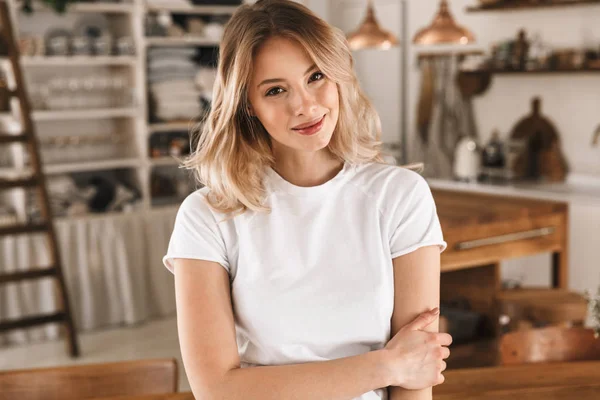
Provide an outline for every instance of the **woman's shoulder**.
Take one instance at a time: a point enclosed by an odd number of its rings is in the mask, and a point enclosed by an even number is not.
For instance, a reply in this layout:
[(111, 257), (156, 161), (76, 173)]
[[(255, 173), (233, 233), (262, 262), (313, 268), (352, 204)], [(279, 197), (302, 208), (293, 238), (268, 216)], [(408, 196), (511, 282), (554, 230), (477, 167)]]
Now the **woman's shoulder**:
[(402, 166), (377, 163), (371, 163), (358, 166), (353, 184), (369, 198), (371, 204), (376, 205), (383, 213), (392, 212), (395, 210), (407, 209), (412, 208), (416, 204), (431, 198), (432, 194), (427, 182), (423, 176), (415, 170)]
[(208, 207), (207, 197), (209, 190), (206, 186), (201, 188), (197, 189), (192, 192), (185, 197), (181, 204), (180, 208), (192, 208), (201, 207), (203, 208)]
[(202, 187), (189, 194), (182, 202), (177, 213), (177, 219), (182, 220), (193, 220), (197, 222), (201, 222), (213, 226), (225, 224), (228, 225), (240, 220), (249, 218), (252, 212), (247, 211), (241, 214), (231, 215), (218, 210), (211, 206), (209, 199), (211, 193), (209, 187)]
[(355, 178), (355, 183), (360, 186), (366, 191), (370, 193), (377, 193), (388, 192), (397, 193), (400, 191), (409, 191), (419, 186), (427, 185), (425, 178), (416, 171), (412, 169), (402, 166), (374, 162), (357, 166), (357, 170)]
[(194, 191), (188, 195), (186, 197), (181, 203), (178, 212), (178, 218), (189, 218), (214, 219), (216, 212), (210, 206), (207, 199), (210, 190), (205, 186)]

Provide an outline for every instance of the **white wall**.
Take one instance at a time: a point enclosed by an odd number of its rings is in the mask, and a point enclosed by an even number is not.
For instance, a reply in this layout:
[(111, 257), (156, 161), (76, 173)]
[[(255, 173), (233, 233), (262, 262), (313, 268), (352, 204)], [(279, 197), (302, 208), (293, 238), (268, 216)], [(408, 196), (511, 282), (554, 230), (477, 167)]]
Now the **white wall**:
[[(498, 129), (505, 136), (515, 123), (529, 111), (531, 98), (536, 95), (542, 97), (544, 113), (555, 123), (561, 136), (564, 151), (574, 173), (600, 176), (600, 147), (591, 148), (592, 133), (600, 123), (600, 73), (576, 75), (538, 75), (496, 76), (489, 90), (475, 101), (475, 110), (481, 138), (485, 143), (494, 129)], [(465, 13), (466, 6), (476, 4), (477, 0), (450, 0), (450, 6), (459, 23), (468, 27), (475, 33), (479, 45), (488, 51), (492, 42), (513, 37), (522, 26), (530, 33), (539, 32), (544, 40), (556, 47), (575, 47), (590, 46), (600, 50), (600, 6), (590, 6), (490, 13)], [(372, 51), (355, 53), (356, 69), (363, 86), (380, 113), (384, 131), (384, 141), (395, 141), (399, 136), (399, 106), (400, 50), (394, 49), (387, 52)], [(347, 33), (358, 26), (364, 15), (366, 0), (305, 0), (306, 4), (327, 20)], [(430, 23), (438, 7), (438, 0), (409, 0), (409, 33), (410, 39), (422, 27)], [(375, 0), (376, 13), (382, 26), (396, 34), (400, 34), (400, 0)], [(409, 78), (409, 134), (412, 138), (414, 134), (413, 124), (420, 79), (416, 64), (417, 47), (410, 45)]]

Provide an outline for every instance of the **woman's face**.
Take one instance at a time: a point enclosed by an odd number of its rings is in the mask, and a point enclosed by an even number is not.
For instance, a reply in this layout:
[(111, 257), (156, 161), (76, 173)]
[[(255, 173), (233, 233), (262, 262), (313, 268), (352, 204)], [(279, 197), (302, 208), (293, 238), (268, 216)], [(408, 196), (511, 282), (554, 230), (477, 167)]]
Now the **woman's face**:
[(338, 86), (317, 69), (313, 61), (300, 45), (288, 39), (273, 37), (266, 41), (257, 54), (253, 63), (253, 73), (248, 91), (251, 108), (250, 112), (258, 118), (271, 137), (274, 153), (279, 156), (296, 152), (315, 152), (323, 149), (328, 145), (337, 123), (339, 112)]

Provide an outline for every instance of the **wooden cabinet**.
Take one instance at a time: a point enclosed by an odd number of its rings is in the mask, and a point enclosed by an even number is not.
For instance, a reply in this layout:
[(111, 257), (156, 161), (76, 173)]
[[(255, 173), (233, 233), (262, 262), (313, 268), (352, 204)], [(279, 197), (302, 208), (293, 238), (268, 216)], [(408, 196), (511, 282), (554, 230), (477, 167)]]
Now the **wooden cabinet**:
[[(569, 239), (569, 266), (568, 284), (569, 289), (579, 292), (584, 292), (585, 290), (596, 291), (600, 284), (600, 258), (597, 253), (600, 248), (600, 205), (570, 202), (568, 235)], [(504, 280), (516, 280), (527, 286), (547, 286), (551, 280), (551, 276), (548, 266), (552, 262), (550, 254), (542, 254), (532, 256), (506, 260), (501, 263), (502, 267), (501, 275)]]
[(441, 301), (446, 302), (460, 298), (468, 300), (471, 309), (487, 316), (489, 331), (495, 330), (495, 310), (494, 303), (496, 294), (501, 288), (502, 280), (500, 263), (504, 260), (530, 255), (548, 253), (552, 254), (552, 287), (568, 288), (568, 204), (564, 202), (548, 201), (497, 195), (435, 189), (432, 192), (435, 200), (440, 221), (448, 247), (441, 257)]

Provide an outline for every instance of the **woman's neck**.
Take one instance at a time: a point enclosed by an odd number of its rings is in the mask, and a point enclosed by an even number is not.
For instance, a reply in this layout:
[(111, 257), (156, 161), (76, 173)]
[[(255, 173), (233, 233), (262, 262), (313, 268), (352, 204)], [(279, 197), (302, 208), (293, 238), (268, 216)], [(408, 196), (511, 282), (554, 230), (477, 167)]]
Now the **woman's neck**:
[(294, 185), (302, 187), (309, 187), (321, 185), (333, 178), (338, 174), (343, 167), (344, 163), (332, 155), (329, 151), (324, 149), (324, 150), (314, 153), (309, 152), (293, 155), (287, 155), (279, 157), (275, 156), (275, 165), (273, 168), (282, 178)]

